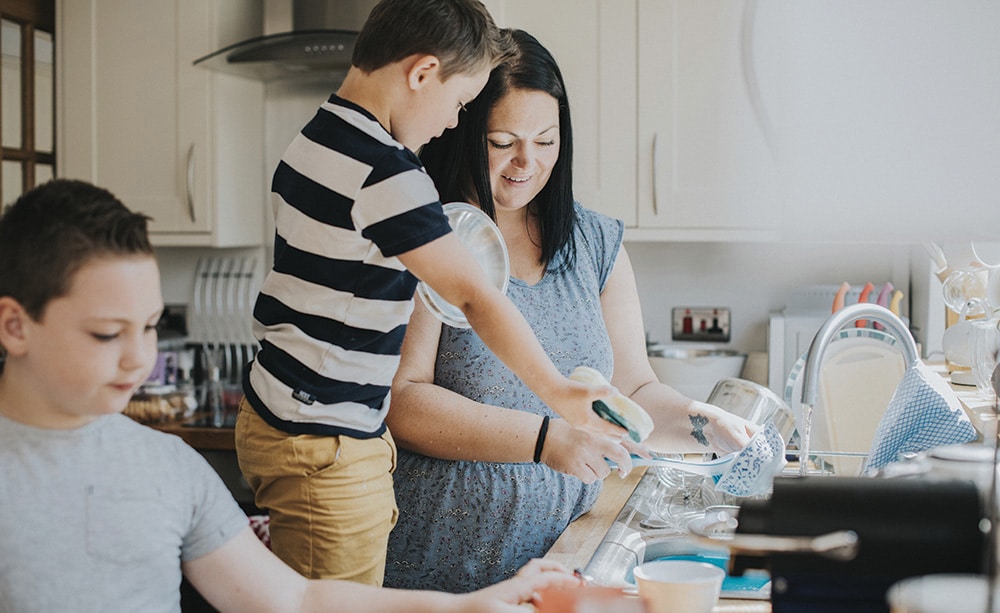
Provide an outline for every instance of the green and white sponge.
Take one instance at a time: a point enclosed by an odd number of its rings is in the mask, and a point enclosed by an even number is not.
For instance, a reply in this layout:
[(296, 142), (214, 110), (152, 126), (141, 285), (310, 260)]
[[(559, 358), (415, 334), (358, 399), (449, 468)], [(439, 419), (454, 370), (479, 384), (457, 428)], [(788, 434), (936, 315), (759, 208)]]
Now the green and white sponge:
[[(654, 427), (653, 421), (647, 412), (639, 405), (620, 393), (610, 398), (594, 401), (593, 406), (594, 411), (604, 419), (624, 428), (635, 442), (640, 442), (648, 438)], [(578, 366), (568, 377), (573, 380), (592, 385), (608, 385), (609, 383), (599, 371), (586, 366)]]

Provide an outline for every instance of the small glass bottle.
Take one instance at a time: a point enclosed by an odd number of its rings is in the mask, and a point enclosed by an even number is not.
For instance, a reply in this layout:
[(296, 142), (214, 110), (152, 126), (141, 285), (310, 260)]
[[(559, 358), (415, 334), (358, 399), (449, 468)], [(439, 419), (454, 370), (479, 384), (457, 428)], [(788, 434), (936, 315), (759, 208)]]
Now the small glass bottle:
[(209, 378), (206, 384), (205, 407), (209, 414), (211, 426), (218, 428), (223, 427), (225, 420), (223, 397), (223, 389), (220, 377), (219, 368), (213, 366), (210, 371)]

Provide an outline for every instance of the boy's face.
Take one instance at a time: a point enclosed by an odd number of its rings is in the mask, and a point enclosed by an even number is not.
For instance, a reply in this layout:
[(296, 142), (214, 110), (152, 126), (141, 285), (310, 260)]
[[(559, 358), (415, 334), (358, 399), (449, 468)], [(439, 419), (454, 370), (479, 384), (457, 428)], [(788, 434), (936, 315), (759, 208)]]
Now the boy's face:
[(443, 82), (439, 78), (437, 70), (428, 71), (416, 92), (415, 102), (403, 122), (393, 121), (393, 136), (411, 150), (415, 151), (434, 138), (458, 124), (460, 113), (464, 106), (476, 97), (485, 85), (489, 77), (489, 70), (485, 69), (479, 72), (456, 74)]
[(18, 334), (13, 336), (5, 329), (5, 341), (10, 355), (2, 383), (5, 393), (0, 398), (0, 411), (18, 421), (46, 428), (71, 428), (84, 425), (99, 416), (122, 411), (135, 391), (147, 378), (155, 362), (157, 351), (155, 326), (163, 310), (158, 268), (154, 258), (142, 255), (131, 257), (101, 257), (86, 263), (73, 277), (70, 290), (66, 295), (49, 302), (39, 322), (23, 315)]

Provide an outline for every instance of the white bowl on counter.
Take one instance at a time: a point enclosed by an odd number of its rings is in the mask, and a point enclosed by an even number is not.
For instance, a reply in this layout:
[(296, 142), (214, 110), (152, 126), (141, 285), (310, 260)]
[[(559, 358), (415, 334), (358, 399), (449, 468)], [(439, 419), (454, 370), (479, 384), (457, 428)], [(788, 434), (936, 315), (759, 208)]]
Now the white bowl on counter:
[(648, 349), (650, 363), (659, 381), (698, 401), (706, 401), (716, 384), (722, 379), (740, 377), (747, 359), (747, 354), (731, 350), (711, 349), (693, 349), (662, 345), (652, 345)]

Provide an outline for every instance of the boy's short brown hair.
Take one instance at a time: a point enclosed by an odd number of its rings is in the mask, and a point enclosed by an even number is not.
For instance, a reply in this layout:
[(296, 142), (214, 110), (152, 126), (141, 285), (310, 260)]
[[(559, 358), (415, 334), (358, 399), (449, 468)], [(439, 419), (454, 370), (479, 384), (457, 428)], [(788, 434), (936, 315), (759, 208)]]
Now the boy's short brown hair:
[(515, 48), (508, 34), (499, 30), (485, 6), (478, 0), (382, 0), (372, 10), (356, 41), (352, 57), (352, 65), (368, 73), (415, 54), (435, 55), (441, 62), (440, 76), (443, 81), (456, 74), (466, 74), (494, 67), (512, 54)]
[(41, 185), (23, 194), (0, 217), (0, 296), (14, 297), (32, 319), (39, 321), (48, 302), (69, 292), (73, 275), (85, 264), (96, 257), (138, 255), (154, 255), (147, 233), (147, 216), (131, 211), (108, 191), (82, 181), (58, 179)]

